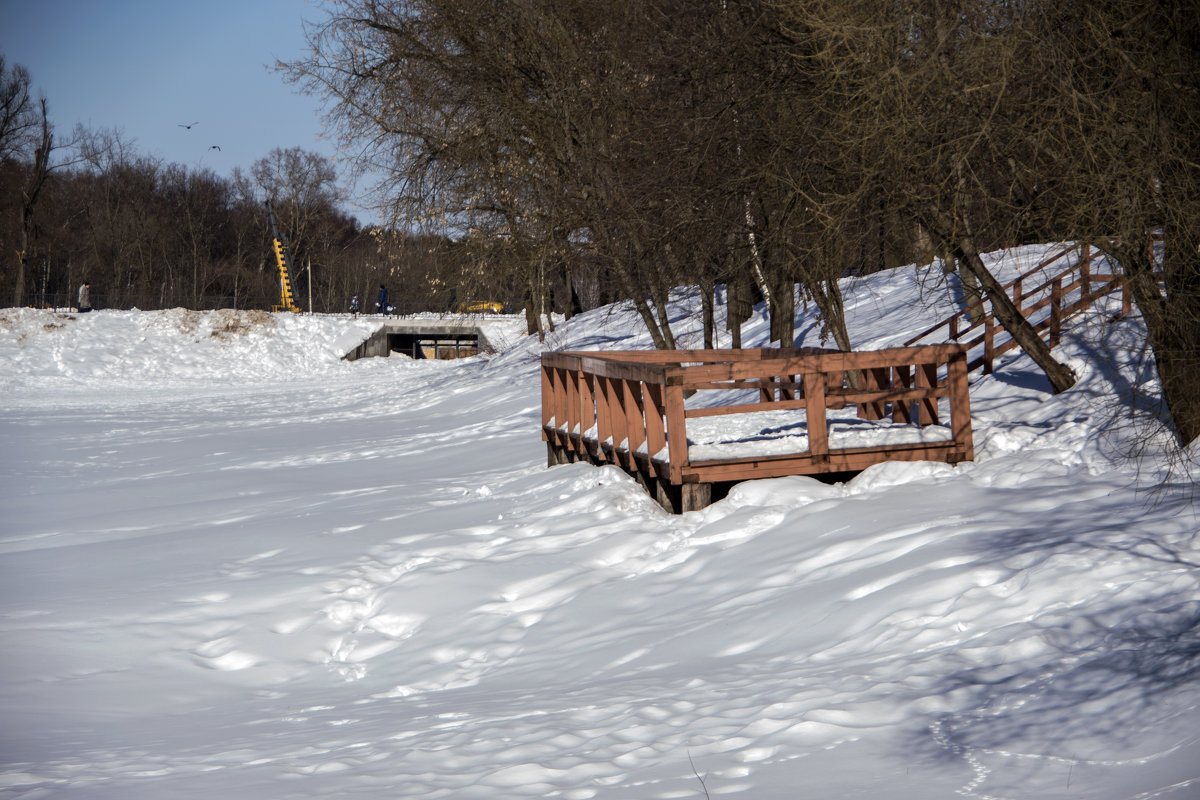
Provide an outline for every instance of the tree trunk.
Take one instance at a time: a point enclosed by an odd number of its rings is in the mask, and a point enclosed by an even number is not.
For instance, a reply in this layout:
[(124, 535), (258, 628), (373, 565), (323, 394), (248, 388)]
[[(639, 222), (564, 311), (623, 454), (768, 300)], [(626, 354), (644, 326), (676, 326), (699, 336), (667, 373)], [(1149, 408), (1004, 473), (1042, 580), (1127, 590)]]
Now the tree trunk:
[(12, 303), (15, 308), (23, 305), (23, 299), (29, 243), (29, 225), (25, 206), (22, 210), (21, 227), (19, 233), (19, 245), (16, 252), (16, 270)]
[(700, 291), (702, 303), (702, 308), (704, 343), (705, 349), (715, 349), (715, 283), (708, 281), (700, 285)]
[(852, 347), (845, 320), (844, 305), (843, 298), (837, 280), (818, 281), (811, 289), (812, 295), (828, 330), (840, 350), (850, 352)]
[(745, 272), (738, 272), (726, 285), (726, 323), (732, 339), (731, 346), (734, 350), (742, 348), (741, 325), (752, 316), (752, 303), (751, 299), (752, 289), (750, 282), (752, 278)]
[(791, 348), (794, 343), (795, 319), (795, 283), (789, 278), (781, 278), (771, 283), (768, 301), (770, 312), (770, 324), (772, 340), (777, 341), (782, 348)]
[(545, 338), (545, 334), (541, 322), (541, 316), (538, 310), (538, 305), (532, 288), (527, 287), (525, 294), (525, 313), (526, 319), (527, 335), (531, 335), (536, 332), (540, 342), (544, 342)]
[(633, 298), (634, 304), (646, 327), (651, 336), (652, 341), (656, 349), (662, 350), (673, 349), (669, 347), (648, 304), (643, 296), (638, 295)]
[(665, 345), (662, 349), (672, 350), (677, 349), (677, 344), (674, 338), (669, 322), (669, 317), (666, 299), (667, 291), (653, 291), (652, 296), (658, 316), (658, 322)]
[(973, 324), (981, 320), (984, 316), (983, 305), (983, 294), (978, 280), (973, 272), (969, 270), (959, 270), (959, 277), (964, 286), (966, 311), (968, 320)]
[(33, 218), (39, 196), (49, 173), (49, 160), (53, 144), (53, 132), (48, 120), (46, 100), (42, 98), (41, 103), (41, 127), (39, 145), (36, 150), (32, 172), (27, 183), (22, 192), (20, 242), (17, 269), (14, 285), (14, 305), (19, 306), (23, 304), (27, 266), (34, 222)]
[(1167, 295), (1165, 299), (1153, 269), (1155, 263), (1133, 247), (1122, 248), (1118, 258), (1126, 273), (1129, 288), (1146, 324), (1149, 343), (1154, 356), (1162, 388), (1163, 399), (1174, 425), (1174, 434), (1179, 445), (1184, 448), (1200, 436), (1200, 256), (1187, 252), (1186, 235), (1171, 238), (1181, 244), (1172, 248), (1173, 241), (1165, 241), (1164, 270), (1167, 274)]
[(1049, 346), (1019, 310), (992, 273), (988, 270), (968, 237), (960, 236), (953, 244), (955, 254), (962, 269), (972, 274), (986, 294), (997, 320), (1011, 336), (1045, 373), (1051, 384), (1054, 393), (1061, 393), (1075, 384), (1076, 378), (1070, 369), (1055, 359)]
[(569, 320), (579, 313), (583, 313), (579, 295), (574, 285), (571, 271), (564, 260), (562, 267), (562, 280), (565, 287), (566, 297), (564, 300), (564, 313), (565, 319)]

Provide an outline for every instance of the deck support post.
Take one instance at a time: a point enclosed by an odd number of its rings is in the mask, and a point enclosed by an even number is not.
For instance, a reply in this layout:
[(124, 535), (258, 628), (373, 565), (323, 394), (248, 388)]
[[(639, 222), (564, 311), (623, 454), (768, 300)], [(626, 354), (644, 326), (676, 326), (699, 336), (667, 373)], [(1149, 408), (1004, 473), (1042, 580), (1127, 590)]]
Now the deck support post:
[(664, 478), (657, 477), (652, 479), (652, 495), (657, 503), (665, 510), (669, 513), (680, 513), (677, 508), (679, 504), (676, 500), (677, 488)]
[(547, 466), (552, 467), (567, 463), (566, 454), (561, 447), (552, 442), (547, 442)]
[(680, 485), (680, 513), (699, 510), (711, 505), (712, 487), (711, 483), (685, 483)]

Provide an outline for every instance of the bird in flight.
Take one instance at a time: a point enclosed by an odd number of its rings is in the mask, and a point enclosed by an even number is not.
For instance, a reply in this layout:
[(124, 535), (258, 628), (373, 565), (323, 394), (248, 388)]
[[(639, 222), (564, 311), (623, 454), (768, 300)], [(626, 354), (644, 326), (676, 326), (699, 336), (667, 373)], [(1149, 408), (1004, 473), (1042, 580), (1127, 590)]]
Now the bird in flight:
[(195, 125), (198, 124), (198, 121), (190, 124), (179, 124), (176, 126), (183, 127), (189, 130)]
[(211, 151), (212, 150), (222, 151), (220, 147), (216, 145), (214, 145), (207, 148)]

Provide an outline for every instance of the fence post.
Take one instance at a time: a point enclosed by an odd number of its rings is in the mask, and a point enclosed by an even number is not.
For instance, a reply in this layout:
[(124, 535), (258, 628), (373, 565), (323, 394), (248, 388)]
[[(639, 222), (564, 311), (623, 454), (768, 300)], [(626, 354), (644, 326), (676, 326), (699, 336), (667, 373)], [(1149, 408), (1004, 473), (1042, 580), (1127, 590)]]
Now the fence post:
[(993, 370), (994, 352), (994, 319), (990, 313), (984, 317), (984, 374), (991, 374)]
[(1057, 346), (1060, 339), (1062, 324), (1062, 276), (1053, 279), (1052, 288), (1050, 314), (1050, 327), (1049, 344), (1051, 348)]
[(635, 454), (638, 449), (646, 440), (646, 426), (644, 420), (642, 382), (629, 379), (622, 381), (624, 392), (624, 420), (626, 432), (627, 466), (630, 470), (637, 471), (637, 465)]
[[(900, 402), (893, 402), (892, 419), (894, 423), (902, 423), (907, 424), (912, 422), (912, 416), (911, 400)], [(894, 369), (895, 373), (896, 384), (902, 391), (913, 388), (911, 365), (904, 365), (896, 365)]]
[(597, 462), (603, 462), (608, 460), (605, 450), (605, 440), (612, 436), (611, 413), (610, 406), (611, 398), (610, 384), (607, 378), (597, 375), (595, 379), (596, 383), (595, 388), (597, 428), (596, 432), (597, 448)]
[(804, 392), (806, 404), (806, 422), (808, 431), (810, 456), (814, 463), (828, 462), (829, 447), (826, 411), (825, 377), (822, 372), (809, 372), (804, 374)]
[(1081, 302), (1084, 306), (1090, 302), (1091, 280), (1091, 273), (1090, 266), (1091, 262), (1090, 249), (1090, 245), (1085, 244), (1081, 246), (1080, 255), (1080, 262), (1081, 298)]
[(973, 460), (974, 456), (966, 353), (960, 351), (952, 356), (948, 363), (947, 376), (950, 392), (950, 406), (952, 434), (955, 442), (959, 445), (963, 460)]
[(573, 367), (569, 367), (564, 370), (564, 375), (566, 383), (566, 415), (564, 436), (564, 446), (571, 452), (576, 452), (576, 441), (572, 437), (572, 432), (578, 429), (582, 435), (582, 406), (580, 386), (582, 381), (581, 366), (577, 361)]
[[(936, 397), (929, 397), (918, 400), (918, 425), (938, 425), (938, 402)], [(915, 380), (917, 388), (932, 389), (937, 386), (937, 376), (938, 364), (935, 362), (931, 364), (915, 364)]]
[(645, 411), (648, 456), (652, 459), (666, 446), (666, 436), (663, 418), (664, 413), (663, 392), (663, 384), (655, 383), (646, 383), (644, 387)]
[(599, 410), (597, 406), (595, 376), (589, 372), (583, 371), (582, 359), (576, 363), (579, 370), (580, 380), (579, 385), (580, 397), (579, 454), (590, 461), (592, 460), (589, 446), (585, 439), (585, 433), (594, 426), (599, 430)]
[(548, 466), (555, 466), (558, 462), (556, 451), (556, 437), (546, 430), (553, 417), (554, 393), (554, 388), (552, 376), (552, 368), (548, 366), (543, 357), (541, 365), (541, 375), (542, 435), (547, 444), (547, 456)]
[(665, 387), (666, 433), (668, 442), (670, 481), (674, 483), (682, 483), (682, 469), (688, 460), (688, 450), (684, 411), (684, 387), (678, 384), (670, 384)]

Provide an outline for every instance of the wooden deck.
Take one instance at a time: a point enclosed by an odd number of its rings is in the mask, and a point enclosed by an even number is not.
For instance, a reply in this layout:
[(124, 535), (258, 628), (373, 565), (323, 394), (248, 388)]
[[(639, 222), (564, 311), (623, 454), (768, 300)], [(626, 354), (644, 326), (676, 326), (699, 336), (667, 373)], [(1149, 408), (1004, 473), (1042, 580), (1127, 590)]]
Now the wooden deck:
[[(635, 477), (667, 509), (679, 512), (705, 507), (714, 497), (714, 488), (749, 479), (795, 475), (855, 472), (888, 460), (960, 462), (973, 459), (966, 348), (955, 343), (848, 353), (814, 348), (668, 351), (553, 352), (542, 354), (542, 433), (551, 466), (574, 461), (616, 465)], [(751, 430), (751, 436), (728, 433)]]

